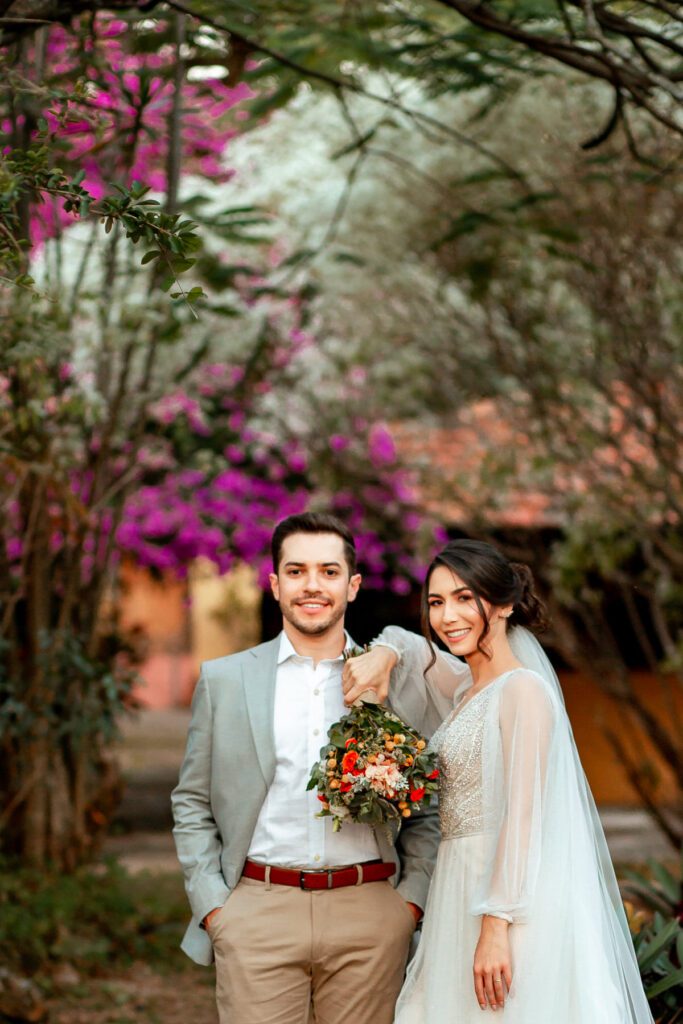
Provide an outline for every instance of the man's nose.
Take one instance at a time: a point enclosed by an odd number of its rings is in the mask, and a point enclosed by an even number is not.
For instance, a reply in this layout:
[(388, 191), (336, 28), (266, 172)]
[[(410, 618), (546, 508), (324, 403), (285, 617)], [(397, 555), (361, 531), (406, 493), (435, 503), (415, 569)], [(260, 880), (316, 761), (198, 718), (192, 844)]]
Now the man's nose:
[(321, 589), (319, 581), (314, 577), (307, 577), (304, 582), (304, 589), (307, 594), (315, 594), (319, 593)]

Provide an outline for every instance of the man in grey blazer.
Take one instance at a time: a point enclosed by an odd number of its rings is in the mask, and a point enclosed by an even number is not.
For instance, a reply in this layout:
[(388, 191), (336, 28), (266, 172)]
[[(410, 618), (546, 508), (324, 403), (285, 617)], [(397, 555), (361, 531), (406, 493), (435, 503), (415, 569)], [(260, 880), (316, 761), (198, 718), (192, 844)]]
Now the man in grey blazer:
[[(347, 603), (355, 599), (362, 579), (356, 570), (354, 541), (346, 525), (330, 515), (308, 514), (286, 518), (274, 531), (271, 588), (283, 614), (283, 631), (276, 639), (243, 652), (204, 663), (194, 696), (186, 753), (173, 796), (174, 836), (193, 915), (181, 947), (198, 964), (216, 963), (216, 993), (221, 1024), (305, 1024), (311, 1012), (318, 1024), (390, 1024), (413, 932), (424, 907), (439, 840), (438, 818), (429, 810), (404, 821), (400, 831), (349, 823), (334, 834), (330, 818), (318, 819), (316, 793), (306, 793), (306, 782), (331, 724), (345, 712), (341, 680), (344, 649), (352, 644), (343, 627)], [(406, 693), (398, 711), (421, 729), (419, 698)]]

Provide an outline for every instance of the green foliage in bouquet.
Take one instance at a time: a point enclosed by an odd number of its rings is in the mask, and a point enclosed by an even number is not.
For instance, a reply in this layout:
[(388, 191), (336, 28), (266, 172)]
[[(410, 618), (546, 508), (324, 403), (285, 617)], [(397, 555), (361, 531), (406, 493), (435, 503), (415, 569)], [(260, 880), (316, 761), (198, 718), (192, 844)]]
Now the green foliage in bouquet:
[(329, 728), (328, 743), (321, 750), (320, 760), (313, 766), (307, 790), (317, 789), (322, 808), (317, 817), (333, 816), (333, 830), (338, 832), (346, 821), (375, 825), (385, 825), (392, 820), (400, 821), (429, 804), (438, 787), (438, 772), (435, 753), (427, 750), (426, 740), (408, 726), (386, 706), (363, 701)]

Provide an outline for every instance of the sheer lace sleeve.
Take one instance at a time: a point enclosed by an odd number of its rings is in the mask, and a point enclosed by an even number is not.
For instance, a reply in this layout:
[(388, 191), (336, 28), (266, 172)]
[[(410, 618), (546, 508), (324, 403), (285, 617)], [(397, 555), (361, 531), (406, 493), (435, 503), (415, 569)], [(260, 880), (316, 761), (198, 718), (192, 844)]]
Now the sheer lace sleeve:
[(544, 801), (549, 756), (556, 719), (556, 708), (544, 680), (535, 673), (522, 669), (511, 674), (502, 684), (498, 707), (498, 721), (490, 726), (497, 729), (497, 756), (487, 762), (494, 765), (495, 778), (484, 779), (484, 800), (494, 800), (498, 807), (498, 829), (492, 848), (492, 863), (484, 886), (471, 910), (475, 915), (486, 914), (501, 917), (511, 922), (525, 920), (532, 899), (539, 869), (544, 821)]
[(425, 670), (432, 660), (432, 650), (424, 637), (396, 626), (386, 626), (371, 645), (389, 646), (400, 658), (391, 675), (390, 703), (402, 718), (431, 735), (452, 710), (454, 701), (460, 690), (471, 684), (471, 676), (467, 664), (435, 647), (436, 660), (425, 674)]

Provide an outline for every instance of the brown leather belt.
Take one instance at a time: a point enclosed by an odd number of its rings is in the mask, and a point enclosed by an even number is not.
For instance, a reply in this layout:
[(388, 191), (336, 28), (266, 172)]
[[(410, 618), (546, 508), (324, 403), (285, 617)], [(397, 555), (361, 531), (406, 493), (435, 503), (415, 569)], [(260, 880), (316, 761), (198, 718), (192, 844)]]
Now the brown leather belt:
[(305, 890), (324, 890), (388, 879), (396, 872), (396, 865), (378, 860), (336, 869), (306, 870), (291, 869), (265, 865), (247, 860), (243, 870), (243, 877), (259, 881), (269, 881), (273, 884), (295, 886)]

